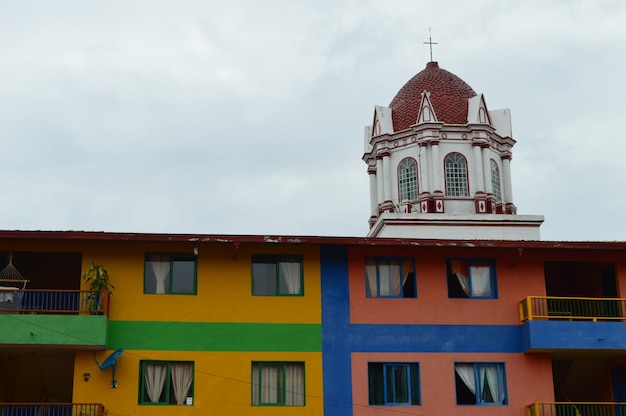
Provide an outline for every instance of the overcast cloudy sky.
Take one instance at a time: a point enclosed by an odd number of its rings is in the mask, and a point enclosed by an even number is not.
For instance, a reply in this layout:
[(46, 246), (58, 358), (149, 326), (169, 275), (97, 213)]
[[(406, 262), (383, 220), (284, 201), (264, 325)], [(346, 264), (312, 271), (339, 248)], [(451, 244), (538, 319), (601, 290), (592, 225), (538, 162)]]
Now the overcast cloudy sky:
[(236, 234), (363, 236), (368, 232), (369, 192), (366, 165), (362, 162), (364, 125), (371, 124), (374, 105), (388, 105), (398, 90), (431, 59), (425, 42), (432, 27), (434, 61), (459, 77), (485, 96), (489, 109), (511, 108), (515, 145), (512, 164), (513, 194), (519, 214), (545, 214), (542, 240), (626, 240), (626, 82), (626, 1), (582, 1), (419, 1), (321, 0), (211, 1), (56, 1), (0, 0), (0, 181), (1, 186), (0, 229)]

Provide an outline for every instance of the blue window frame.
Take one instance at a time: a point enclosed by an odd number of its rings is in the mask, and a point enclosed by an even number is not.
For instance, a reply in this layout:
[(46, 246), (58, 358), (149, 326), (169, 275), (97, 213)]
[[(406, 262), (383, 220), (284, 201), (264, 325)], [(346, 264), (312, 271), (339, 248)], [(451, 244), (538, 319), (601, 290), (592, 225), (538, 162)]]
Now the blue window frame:
[(385, 405), (389, 406), (402, 405), (420, 405), (419, 363), (368, 363), (368, 383), (369, 405)]
[(457, 405), (486, 405), (499, 406), (508, 404), (506, 389), (506, 383), (504, 363), (455, 363), (455, 377)]
[(415, 298), (417, 295), (416, 290), (415, 267), (415, 263), (413, 258), (367, 257), (365, 261), (366, 295), (368, 297)]
[(447, 259), (447, 274), (448, 292), (449, 298), (467, 298), (490, 299), (497, 298), (497, 291), (495, 267), (495, 260), (491, 259), (457, 259)]

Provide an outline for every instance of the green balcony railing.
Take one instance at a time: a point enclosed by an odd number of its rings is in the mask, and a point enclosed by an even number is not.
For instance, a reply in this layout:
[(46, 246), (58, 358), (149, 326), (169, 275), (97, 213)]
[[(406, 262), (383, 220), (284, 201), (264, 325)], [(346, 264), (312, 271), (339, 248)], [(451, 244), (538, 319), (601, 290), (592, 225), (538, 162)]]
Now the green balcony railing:
[(626, 403), (620, 402), (539, 402), (527, 406), (527, 416), (626, 416)]
[(49, 416), (104, 416), (104, 406), (101, 404), (79, 404), (57, 403), (0, 403), (0, 416), (38, 416), (42, 415)]
[(620, 298), (594, 298), (572, 297), (528, 296), (524, 300), (520, 301), (519, 306), (520, 319), (522, 323), (531, 320), (567, 320), (616, 321), (626, 321), (626, 317), (624, 315), (626, 311), (626, 299)]

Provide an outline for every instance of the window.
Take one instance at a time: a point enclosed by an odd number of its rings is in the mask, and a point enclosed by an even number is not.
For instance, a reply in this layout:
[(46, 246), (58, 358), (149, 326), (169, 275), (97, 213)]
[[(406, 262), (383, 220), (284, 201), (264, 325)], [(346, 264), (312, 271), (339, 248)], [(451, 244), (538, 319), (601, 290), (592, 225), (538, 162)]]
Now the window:
[(365, 268), (366, 276), (366, 297), (404, 297), (406, 298), (416, 297), (415, 268), (413, 258), (366, 258)]
[(303, 295), (303, 269), (301, 256), (271, 255), (252, 255), (252, 295), (258, 296)]
[(446, 157), (445, 162), (446, 188), (446, 192), (448, 196), (463, 197), (469, 196), (467, 173), (467, 164), (465, 159), (460, 153), (451, 153)]
[(501, 201), (501, 195), (500, 176), (499, 169), (497, 164), (492, 158), (490, 161), (491, 173), (491, 177), (492, 187), (493, 193), (497, 201)]
[(417, 164), (415, 160), (411, 158), (404, 158), (398, 167), (399, 197), (399, 201), (409, 200), (409, 201), (417, 199)]
[(455, 376), (457, 404), (466, 405), (506, 405), (507, 403), (504, 367), (503, 363), (455, 363)]
[(449, 298), (493, 298), (497, 297), (496, 289), (495, 264), (492, 259), (449, 259), (447, 262), (447, 274), (448, 292)]
[(193, 388), (194, 370), (192, 362), (178, 361), (166, 362), (168, 361), (140, 361), (140, 390), (139, 404), (150, 405), (193, 405)]
[(278, 406), (304, 406), (305, 402), (304, 375), (304, 362), (252, 362), (252, 405), (259, 406), (265, 405)]
[(368, 363), (368, 379), (369, 405), (420, 405), (419, 376), (419, 363)]
[(150, 253), (146, 255), (145, 264), (144, 293), (151, 294), (195, 294), (196, 290), (196, 257), (191, 254), (170, 254)]

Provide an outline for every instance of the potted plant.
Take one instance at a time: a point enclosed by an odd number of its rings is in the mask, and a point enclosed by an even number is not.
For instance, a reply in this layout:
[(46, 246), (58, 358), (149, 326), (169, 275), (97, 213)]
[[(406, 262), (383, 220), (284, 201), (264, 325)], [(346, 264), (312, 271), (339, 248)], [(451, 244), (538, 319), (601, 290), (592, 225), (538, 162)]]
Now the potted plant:
[(109, 281), (109, 275), (106, 269), (101, 265), (92, 262), (90, 266), (84, 274), (83, 273), (82, 279), (89, 283), (89, 290), (96, 292), (88, 296), (89, 308), (92, 312), (101, 309), (102, 306), (101, 291), (106, 291), (110, 296), (115, 288)]

